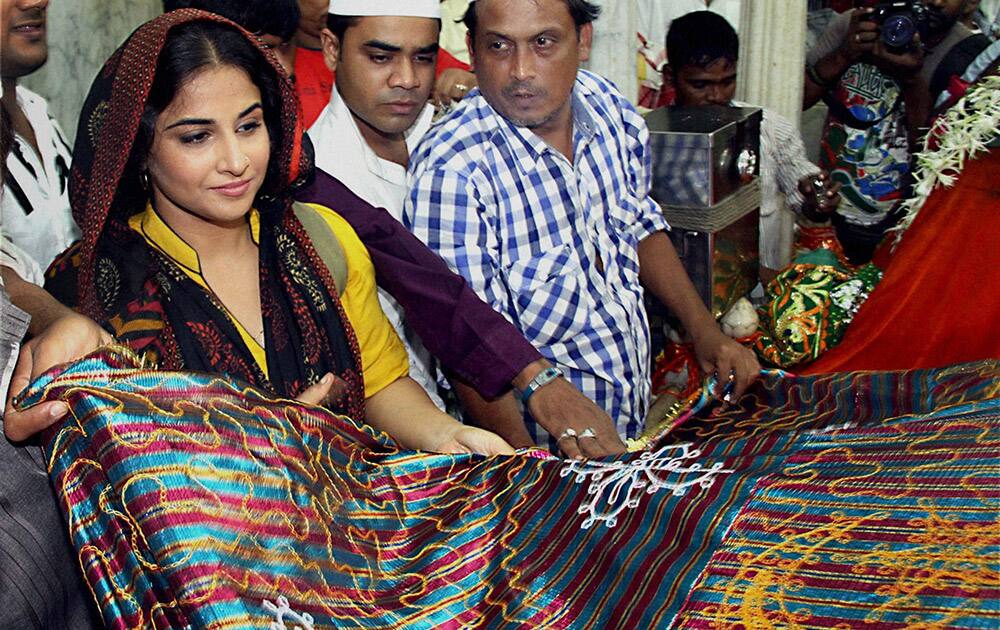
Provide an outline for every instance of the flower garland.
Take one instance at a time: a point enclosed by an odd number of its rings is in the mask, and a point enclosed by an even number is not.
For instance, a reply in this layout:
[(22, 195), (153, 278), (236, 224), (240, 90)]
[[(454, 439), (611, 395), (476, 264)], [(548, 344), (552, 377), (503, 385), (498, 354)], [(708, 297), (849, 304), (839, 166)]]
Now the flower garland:
[(900, 206), (906, 213), (898, 225), (892, 229), (897, 232), (894, 247), (898, 245), (903, 235), (913, 222), (930, 195), (938, 186), (951, 187), (957, 180), (967, 160), (986, 150), (990, 142), (1000, 134), (1000, 75), (993, 74), (980, 80), (952, 107), (935, 121), (928, 135), (927, 148), (916, 156), (914, 195)]

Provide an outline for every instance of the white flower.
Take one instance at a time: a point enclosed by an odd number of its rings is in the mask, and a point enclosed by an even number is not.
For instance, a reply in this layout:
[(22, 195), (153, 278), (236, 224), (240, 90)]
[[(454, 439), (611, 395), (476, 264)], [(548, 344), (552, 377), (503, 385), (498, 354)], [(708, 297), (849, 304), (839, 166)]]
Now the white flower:
[(992, 75), (973, 85), (962, 99), (938, 119), (928, 136), (938, 138), (938, 146), (932, 150), (926, 150), (916, 157), (917, 170), (914, 174), (914, 196), (900, 205), (906, 214), (892, 231), (898, 232), (893, 247), (897, 247), (906, 230), (910, 227), (929, 196), (939, 185), (949, 187), (954, 185), (965, 165), (966, 160), (987, 149), (989, 142), (1000, 133), (1000, 76)]

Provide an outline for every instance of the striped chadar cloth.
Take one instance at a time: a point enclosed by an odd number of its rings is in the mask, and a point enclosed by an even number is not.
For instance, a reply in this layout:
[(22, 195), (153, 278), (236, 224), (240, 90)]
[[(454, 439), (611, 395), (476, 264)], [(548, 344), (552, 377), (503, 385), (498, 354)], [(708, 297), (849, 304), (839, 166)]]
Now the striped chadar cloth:
[(685, 628), (770, 627), (855, 628), (997, 628), (1000, 624), (1000, 506), (998, 500), (1000, 438), (995, 411), (961, 419), (906, 423), (886, 427), (838, 431), (835, 435), (820, 435), (787, 458), (782, 472), (759, 479), (686, 601), (678, 626)]
[(729, 627), (733, 626), (868, 627), (995, 627), (999, 622), (995, 554), (998, 544), (1000, 371), (994, 362), (930, 371), (842, 374), (797, 378), (768, 374), (737, 406), (704, 410), (649, 452), (582, 464), (529, 454), (503, 457), (428, 454), (399, 450), (388, 437), (316, 408), (267, 399), (246, 385), (210, 375), (139, 370), (125, 353), (107, 350), (36, 381), (24, 404), (57, 397), (69, 402), (73, 414), (52, 436), (45, 452), (84, 572), (108, 627), (357, 627)]

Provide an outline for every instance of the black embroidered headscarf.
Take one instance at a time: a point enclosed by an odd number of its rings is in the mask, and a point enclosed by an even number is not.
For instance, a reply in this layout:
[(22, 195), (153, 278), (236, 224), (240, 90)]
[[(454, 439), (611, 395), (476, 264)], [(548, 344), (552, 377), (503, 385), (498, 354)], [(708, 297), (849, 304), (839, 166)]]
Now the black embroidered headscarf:
[[(293, 397), (329, 371), (349, 384), (332, 410), (363, 419), (363, 380), (356, 338), (342, 309), (331, 276), (291, 209), (290, 184), (312, 169), (309, 155), (302, 151), (297, 102), (294, 89), (270, 51), (263, 49), (255, 37), (230, 21), (206, 12), (184, 9), (160, 16), (138, 28), (105, 64), (92, 86), (81, 113), (69, 189), (74, 217), (83, 232), (77, 290), (81, 312), (109, 325), (119, 339), (163, 368), (227, 373), (284, 397)], [(221, 304), (166, 257), (150, 248), (128, 225), (128, 217), (143, 210), (149, 198), (140, 179), (151, 138), (152, 121), (147, 106), (162, 50), (180, 33), (193, 31), (208, 39), (236, 34), (247, 40), (260, 67), (250, 77), (259, 87), (271, 145), (270, 167), (255, 204), (260, 213), (259, 255), (261, 304), (265, 328), (268, 377), (264, 375)]]

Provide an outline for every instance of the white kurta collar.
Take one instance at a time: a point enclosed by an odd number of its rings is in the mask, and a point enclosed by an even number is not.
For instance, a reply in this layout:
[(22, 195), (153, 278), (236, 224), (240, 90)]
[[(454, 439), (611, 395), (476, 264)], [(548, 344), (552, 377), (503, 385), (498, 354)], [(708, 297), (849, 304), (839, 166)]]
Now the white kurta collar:
[[(332, 92), (330, 101), (308, 132), (315, 149), (317, 166), (340, 180), (358, 195), (373, 205), (384, 207), (399, 220), (401, 215), (405, 192), (406, 168), (379, 158), (364, 139), (351, 112), (335, 87)], [(405, 133), (407, 148), (410, 153), (430, 127), (434, 108), (427, 104), (412, 127)]]

